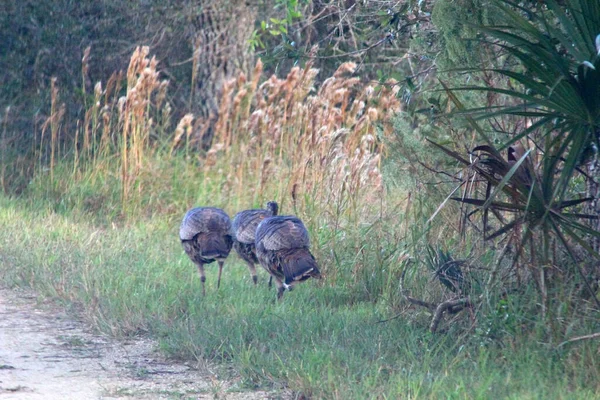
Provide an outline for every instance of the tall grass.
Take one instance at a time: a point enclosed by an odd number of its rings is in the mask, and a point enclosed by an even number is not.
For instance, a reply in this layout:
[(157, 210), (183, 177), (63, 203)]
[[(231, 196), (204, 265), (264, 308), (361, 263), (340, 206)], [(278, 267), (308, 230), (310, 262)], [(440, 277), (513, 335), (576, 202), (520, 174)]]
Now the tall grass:
[[(181, 118), (172, 137), (168, 129), (171, 111), (167, 100), (168, 81), (160, 81), (155, 58), (149, 59), (149, 48), (141, 47), (134, 52), (125, 76), (115, 72), (104, 87), (100, 81), (95, 85), (84, 120), (79, 122), (71, 151), (62, 158), (63, 163), (71, 161), (74, 169), (67, 184), (72, 186), (100, 176), (112, 176), (119, 181), (122, 213), (134, 215), (133, 207), (139, 206), (139, 198), (130, 198), (136, 188), (140, 194), (144, 174), (151, 170), (156, 157), (171, 160), (184, 156), (189, 162), (190, 168), (196, 168), (194, 178), (206, 188), (216, 179), (224, 178), (221, 196), (232, 206), (239, 208), (260, 203), (267, 198), (279, 198), (289, 209), (305, 216), (328, 204), (344, 204), (344, 211), (352, 212), (355, 217), (363, 213), (374, 215), (372, 204), (384, 195), (383, 179), (380, 171), (381, 157), (386, 151), (383, 139), (391, 134), (391, 119), (400, 106), (394, 91), (383, 85), (376, 88), (362, 84), (353, 74), (356, 65), (345, 63), (317, 89), (314, 79), (319, 72), (308, 63), (304, 68), (294, 67), (284, 80), (273, 76), (262, 83), (262, 64), (258, 61), (250, 80), (243, 74), (225, 83), (212, 147), (205, 155), (199, 148), (199, 142), (206, 128), (206, 122), (189, 114)], [(64, 112), (58, 109), (58, 88), (53, 80), (51, 114), (44, 126), (40, 139), (39, 162), (44, 167), (44, 149), (50, 147), (50, 162), (48, 168), (51, 185), (62, 185), (54, 179), (60, 122)], [(88, 53), (84, 58), (83, 76), (87, 74)], [(44, 135), (46, 125), (51, 127), (52, 136)], [(48, 183), (46, 176), (34, 189)]]
[[(86, 99), (89, 107), (75, 134), (71, 151), (64, 151), (59, 164), (52, 158), (49, 165), (44, 163), (43, 149), (49, 148), (52, 155), (59, 135), (41, 135), (38, 172), (29, 188), (31, 198), (43, 198), (54, 203), (56, 210), (90, 216), (104, 223), (126, 223), (162, 214), (175, 220), (193, 205), (216, 205), (231, 213), (275, 199), (281, 203), (283, 213), (300, 215), (320, 244), (316, 250), (324, 259), (324, 271), (334, 283), (339, 274), (363, 275), (374, 274), (383, 282), (379, 275), (399, 247), (399, 236), (381, 231), (379, 221), (403, 207), (408, 196), (397, 192), (389, 202), (381, 171), (382, 156), (386, 153), (386, 140), (392, 133), (392, 118), (400, 106), (393, 83), (376, 87), (363, 84), (354, 74), (355, 64), (345, 63), (319, 86), (314, 82), (318, 72), (309, 61), (304, 68), (294, 67), (284, 79), (262, 77), (262, 63), (258, 61), (250, 78), (242, 74), (224, 83), (212, 147), (206, 153), (199, 147), (207, 122), (188, 114), (181, 119), (172, 134), (168, 128), (171, 111), (168, 102), (168, 81), (160, 80), (157, 61), (150, 57), (148, 48), (141, 47), (134, 52), (125, 76), (115, 73), (104, 86), (99, 81)], [(377, 245), (374, 264), (366, 260), (370, 253), (359, 243), (365, 232), (374, 232)], [(338, 253), (349, 251), (353, 254), (352, 261), (344, 261)], [(53, 113), (46, 124), (53, 128), (60, 119)], [(86, 52), (82, 70), (85, 83), (88, 69)], [(375, 272), (361, 269), (375, 267)]]

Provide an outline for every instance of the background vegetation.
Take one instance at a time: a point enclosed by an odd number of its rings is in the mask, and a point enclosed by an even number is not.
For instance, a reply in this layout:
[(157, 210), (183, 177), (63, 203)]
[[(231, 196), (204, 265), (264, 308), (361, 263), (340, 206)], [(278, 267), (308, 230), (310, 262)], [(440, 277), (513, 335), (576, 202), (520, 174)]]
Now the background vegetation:
[[(9, 2), (1, 21), (1, 119), (0, 278), (5, 286), (28, 285), (83, 316), (97, 329), (116, 336), (147, 335), (158, 338), (164, 351), (178, 357), (233, 367), (242, 390), (264, 387), (290, 389), (297, 398), (596, 398), (600, 389), (598, 354), (599, 308), (597, 151), (600, 128), (600, 6), (583, 1), (547, 2), (432, 1), (414, 2), (265, 1), (257, 4), (156, 2)], [(177, 232), (182, 215), (193, 205), (214, 205), (230, 213), (278, 200), (283, 213), (301, 216), (308, 228), (325, 280), (303, 284), (278, 304), (264, 282), (254, 289), (242, 261), (230, 256), (220, 291), (209, 269), (207, 297), (201, 297), (198, 275), (178, 244)], [(231, 34), (242, 15), (253, 20)]]

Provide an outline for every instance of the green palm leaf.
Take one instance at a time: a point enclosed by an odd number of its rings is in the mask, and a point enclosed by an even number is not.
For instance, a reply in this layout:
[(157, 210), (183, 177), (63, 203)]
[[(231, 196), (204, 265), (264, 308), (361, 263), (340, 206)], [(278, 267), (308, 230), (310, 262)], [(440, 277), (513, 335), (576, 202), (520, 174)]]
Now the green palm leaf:
[[(451, 89), (442, 82), (442, 86), (455, 108), (450, 115), (463, 118), (479, 137), (482, 145), (472, 150), (484, 153), (472, 164), (456, 151), (434, 144), (447, 154), (469, 167), (495, 188), (491, 192), (488, 187), (485, 198), (464, 197), (452, 199), (485, 210), (516, 213), (512, 222), (505, 223), (501, 220), (501, 228), (485, 239), (489, 240), (511, 232), (519, 232), (520, 240), (515, 262), (523, 250), (532, 242), (531, 254), (541, 254), (541, 263), (547, 263), (550, 256), (551, 237), (555, 236), (569, 254), (573, 254), (567, 236), (595, 257), (599, 255), (586, 242), (586, 237), (600, 237), (600, 233), (581, 222), (598, 220), (598, 215), (580, 210), (590, 198), (580, 198), (575, 177), (589, 180), (590, 176), (584, 173), (582, 163), (589, 158), (588, 153), (600, 144), (600, 45), (596, 41), (600, 42), (600, 0), (573, 0), (540, 2), (532, 11), (525, 5), (508, 0), (496, 0), (497, 20), (503, 23), (478, 28), (485, 36), (481, 41), (500, 50), (507, 61), (502, 68), (481, 68), (488, 76), (503, 77), (495, 82), (510, 82), (506, 86), (465, 86)], [(515, 134), (496, 146), (489, 132), (482, 124), (497, 117), (509, 122), (521, 118), (527, 118), (527, 128), (515, 130)], [(536, 166), (530, 161), (526, 163), (531, 149), (510, 164), (499, 153), (524, 138), (535, 141), (541, 160)], [(467, 109), (458, 97), (458, 93), (467, 91), (493, 93), (503, 101), (483, 107)], [(524, 168), (531, 180), (524, 182), (516, 172)], [(520, 233), (520, 225), (525, 227), (524, 234)], [(539, 243), (541, 251), (532, 247)], [(484, 211), (484, 230), (487, 225)]]

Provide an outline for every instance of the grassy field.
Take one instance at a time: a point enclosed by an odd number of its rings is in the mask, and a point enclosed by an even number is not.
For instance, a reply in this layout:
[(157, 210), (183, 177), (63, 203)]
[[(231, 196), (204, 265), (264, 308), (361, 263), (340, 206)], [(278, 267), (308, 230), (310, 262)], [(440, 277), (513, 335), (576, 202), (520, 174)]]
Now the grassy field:
[[(82, 315), (99, 330), (116, 336), (149, 335), (158, 338), (164, 351), (186, 359), (207, 360), (234, 367), (248, 389), (288, 387), (297, 393), (316, 398), (354, 399), (441, 398), (586, 399), (597, 398), (600, 388), (600, 365), (597, 342), (584, 342), (560, 348), (539, 342), (534, 333), (523, 335), (505, 335), (497, 341), (477, 329), (452, 329), (433, 335), (427, 329), (427, 316), (418, 310), (405, 310), (400, 317), (381, 324), (397, 311), (383, 298), (369, 298), (369, 291), (350, 279), (338, 277), (337, 281), (309, 282), (286, 294), (284, 302), (275, 302), (275, 291), (267, 289), (267, 273), (261, 273), (259, 287), (253, 287), (246, 266), (235, 255), (228, 259), (220, 291), (216, 289), (216, 268), (208, 268), (207, 297), (202, 297), (197, 272), (182, 250), (177, 238), (178, 220), (174, 218), (149, 218), (135, 223), (113, 224), (95, 223), (81, 216), (60, 214), (45, 207), (33, 207), (3, 197), (0, 201), (0, 277), (3, 284), (28, 286)], [(323, 252), (324, 237), (316, 240), (315, 247)]]
[[(157, 66), (145, 48), (135, 51), (128, 72), (126, 90), (118, 76), (96, 87), (83, 121), (77, 121), (72, 143), (60, 139), (62, 126), (58, 90), (53, 83), (52, 114), (37, 135), (28, 157), (13, 149), (3, 149), (2, 187), (19, 186), (20, 196), (0, 196), (0, 282), (6, 286), (28, 286), (83, 317), (99, 331), (118, 337), (147, 335), (158, 339), (163, 350), (176, 357), (221, 365), (224, 376), (234, 371), (246, 388), (291, 389), (299, 398), (330, 399), (490, 399), (591, 399), (600, 397), (600, 359), (597, 341), (583, 341), (559, 346), (560, 341), (600, 330), (597, 313), (590, 312), (575, 282), (548, 288), (551, 310), (549, 321), (540, 315), (539, 295), (531, 281), (510, 292), (478, 289), (476, 306), (445, 319), (437, 333), (430, 333), (431, 312), (408, 305), (401, 293), (401, 276), (406, 276), (409, 291), (422, 299), (438, 303), (453, 296), (433, 276), (427, 262), (429, 245), (452, 252), (455, 257), (474, 259), (478, 267), (470, 272), (484, 282), (496, 255), (475, 236), (458, 237), (458, 215), (451, 205), (437, 209), (451, 186), (435, 185), (439, 190), (425, 189), (414, 168), (391, 159), (395, 130), (401, 129), (412, 147), (404, 151), (426, 151), (422, 139), (405, 123), (403, 129), (394, 119), (399, 103), (393, 84), (375, 90), (352, 75), (356, 65), (347, 63), (316, 89), (314, 68), (293, 68), (285, 79), (261, 79), (262, 67), (258, 62), (251, 78), (241, 75), (225, 84), (212, 148), (204, 153), (198, 150), (196, 131), (203, 127), (190, 115), (183, 118), (174, 133), (169, 131), (169, 107), (164, 103), (167, 85), (158, 80)], [(230, 214), (263, 204), (267, 200), (278, 200), (282, 213), (299, 215), (307, 226), (324, 279), (301, 284), (277, 303), (275, 290), (267, 289), (267, 274), (261, 270), (259, 287), (253, 287), (247, 267), (233, 253), (226, 263), (220, 291), (216, 287), (216, 266), (207, 267), (207, 296), (202, 296), (199, 275), (179, 244), (178, 229), (182, 216), (191, 206), (206, 205), (222, 207)]]

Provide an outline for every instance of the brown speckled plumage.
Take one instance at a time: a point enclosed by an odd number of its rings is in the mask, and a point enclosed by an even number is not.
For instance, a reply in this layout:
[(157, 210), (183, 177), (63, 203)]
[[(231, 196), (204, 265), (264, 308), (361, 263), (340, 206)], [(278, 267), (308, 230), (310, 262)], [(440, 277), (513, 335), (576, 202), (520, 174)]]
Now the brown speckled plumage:
[(233, 237), (231, 221), (228, 215), (222, 209), (211, 207), (200, 207), (189, 210), (185, 215), (181, 224), (179, 234), (182, 245), (187, 255), (198, 267), (201, 278), (204, 293), (205, 278), (204, 265), (217, 261), (219, 266), (218, 288), (220, 285), (220, 280), (224, 261), (230, 253), (233, 243)]
[(320, 273), (317, 262), (309, 250), (310, 244), (308, 233), (301, 220), (293, 216), (278, 216), (264, 219), (257, 227), (256, 236), (256, 251), (257, 257), (263, 267), (275, 278), (278, 289), (278, 300), (282, 297), (285, 289), (291, 290), (294, 285), (311, 277), (320, 278)]
[[(256, 229), (260, 222), (266, 218), (277, 215), (278, 210), (278, 206), (276, 202), (268, 202), (265, 209), (254, 209), (241, 211), (235, 215), (232, 224), (234, 236), (234, 241), (233, 246), (237, 253), (248, 265), (254, 284), (257, 284), (257, 278), (255, 264), (259, 263), (256, 255), (255, 244), (255, 239)], [(270, 280), (269, 286), (272, 284)]]

